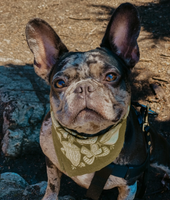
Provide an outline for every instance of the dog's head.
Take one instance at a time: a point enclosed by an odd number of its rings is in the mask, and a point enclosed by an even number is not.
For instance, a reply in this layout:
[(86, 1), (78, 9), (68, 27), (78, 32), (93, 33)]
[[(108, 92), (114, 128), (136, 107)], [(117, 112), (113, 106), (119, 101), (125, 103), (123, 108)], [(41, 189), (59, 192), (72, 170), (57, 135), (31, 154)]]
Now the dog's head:
[(112, 16), (101, 44), (99, 48), (86, 52), (69, 52), (53, 29), (44, 21), (40, 19), (33, 19), (27, 24), (26, 31), (27, 42), (34, 55), (34, 66), (36, 73), (48, 82), (51, 86), (50, 99), (51, 107), (54, 112), (55, 118), (64, 126), (70, 129), (89, 134), (96, 133), (106, 128), (119, 122), (127, 112), (128, 107), (130, 103), (130, 90), (128, 80), (128, 72), (139, 61), (139, 51), (137, 43), (137, 39), (140, 29), (140, 23), (138, 13), (134, 6), (128, 3), (126, 3), (121, 5), (117, 8)]

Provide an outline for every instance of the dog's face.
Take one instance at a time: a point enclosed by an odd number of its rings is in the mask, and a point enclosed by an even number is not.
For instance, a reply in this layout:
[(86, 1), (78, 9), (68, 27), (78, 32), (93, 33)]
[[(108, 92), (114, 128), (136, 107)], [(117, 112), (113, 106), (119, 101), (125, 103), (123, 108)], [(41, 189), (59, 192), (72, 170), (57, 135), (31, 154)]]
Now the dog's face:
[(130, 99), (129, 87), (127, 82), (120, 64), (107, 52), (101, 49), (98, 49), (83, 53), (69, 53), (59, 60), (57, 64), (58, 67), (54, 67), (50, 76), (50, 83), (51, 87), (50, 102), (56, 118), (61, 124), (68, 128), (76, 130), (79, 132), (90, 133), (96, 133), (116, 123), (126, 114)]
[(114, 13), (110, 21), (101, 44), (101, 48), (86, 52), (69, 52), (58, 36), (50, 26), (44, 21), (39, 19), (35, 19), (29, 22), (26, 29), (26, 32), (28, 44), (34, 55), (35, 60), (34, 65), (36, 73), (48, 81), (51, 86), (50, 99), (50, 103), (56, 119), (64, 126), (70, 129), (89, 134), (93, 134), (119, 122), (127, 112), (130, 101), (130, 90), (128, 80), (128, 70), (134, 66), (139, 59), (139, 52), (137, 43), (137, 39), (140, 28), (139, 17), (135, 8), (130, 4), (126, 3), (121, 5)]

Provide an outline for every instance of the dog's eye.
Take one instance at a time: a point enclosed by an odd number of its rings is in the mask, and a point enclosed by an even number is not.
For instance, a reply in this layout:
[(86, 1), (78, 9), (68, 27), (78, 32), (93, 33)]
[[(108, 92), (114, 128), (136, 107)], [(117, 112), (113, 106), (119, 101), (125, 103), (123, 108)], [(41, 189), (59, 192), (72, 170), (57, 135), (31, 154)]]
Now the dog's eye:
[(117, 76), (116, 74), (112, 73), (111, 73), (107, 75), (106, 76), (105, 80), (109, 82), (116, 80)]
[(55, 87), (58, 88), (63, 88), (65, 86), (65, 82), (63, 80), (59, 80), (55, 83)]

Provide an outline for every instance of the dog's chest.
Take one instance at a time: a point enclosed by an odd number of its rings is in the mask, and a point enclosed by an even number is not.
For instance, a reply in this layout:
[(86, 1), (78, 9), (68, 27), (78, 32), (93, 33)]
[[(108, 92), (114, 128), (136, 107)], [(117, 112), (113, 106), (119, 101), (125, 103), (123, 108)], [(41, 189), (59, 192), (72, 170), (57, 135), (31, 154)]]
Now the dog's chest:
[[(41, 147), (44, 153), (55, 165), (59, 170), (60, 168), (57, 156), (56, 155), (52, 137), (51, 130), (51, 124), (52, 126), (51, 118), (45, 119), (42, 125), (40, 136), (40, 141)], [(87, 189), (90, 186), (94, 173), (89, 173), (91, 174), (86, 174), (78, 176), (72, 177), (71, 177), (73, 181), (74, 181), (79, 185)], [(126, 185), (126, 180), (125, 180), (121, 178), (117, 177), (111, 175), (108, 179), (105, 185), (104, 189), (109, 189), (122, 185)], [(66, 172), (65, 174), (67, 175)]]

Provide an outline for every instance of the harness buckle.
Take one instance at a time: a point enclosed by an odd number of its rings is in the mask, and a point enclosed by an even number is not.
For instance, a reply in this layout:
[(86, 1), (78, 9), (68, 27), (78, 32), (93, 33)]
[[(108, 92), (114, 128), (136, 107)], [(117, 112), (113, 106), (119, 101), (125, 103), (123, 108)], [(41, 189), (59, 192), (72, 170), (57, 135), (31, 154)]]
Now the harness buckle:
[(142, 131), (145, 132), (145, 127), (149, 126), (148, 118), (149, 112), (149, 105), (148, 103), (145, 109), (144, 116), (144, 120), (143, 118), (144, 122), (142, 127)]

